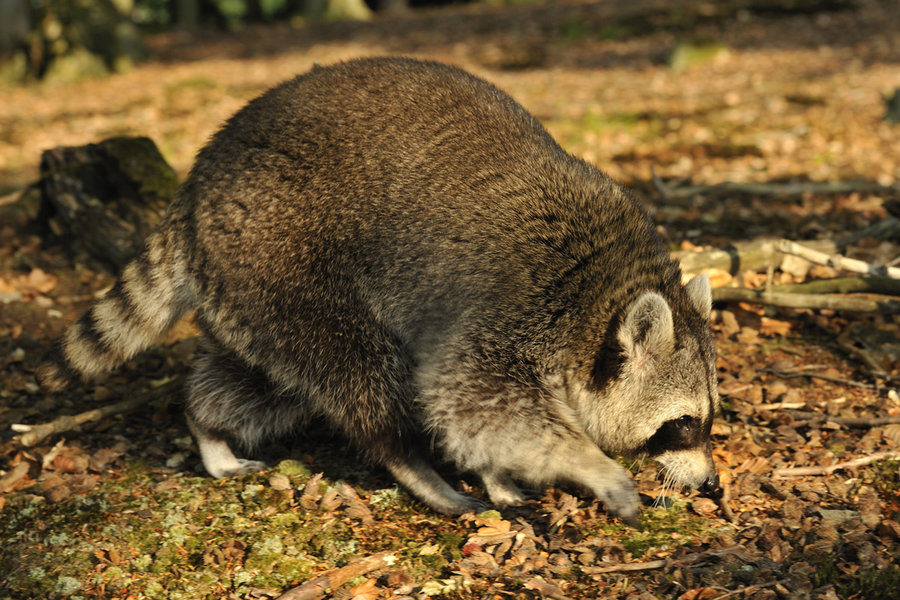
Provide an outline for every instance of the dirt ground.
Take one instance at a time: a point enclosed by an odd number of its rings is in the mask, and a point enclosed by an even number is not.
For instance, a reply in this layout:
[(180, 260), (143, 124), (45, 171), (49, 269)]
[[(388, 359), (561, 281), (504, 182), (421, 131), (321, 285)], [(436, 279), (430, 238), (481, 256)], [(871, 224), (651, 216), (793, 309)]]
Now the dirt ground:
[[(362, 466), (344, 441), (317, 430), (263, 450), (276, 469), (227, 482), (205, 478), (180, 411), (179, 385), (195, 352), (194, 327), (186, 320), (154, 349), (104, 379), (51, 395), (37, 387), (33, 373), (54, 337), (114, 280), (96, 262), (70, 251), (37, 226), (34, 191), (42, 150), (120, 135), (149, 135), (182, 177), (206, 139), (249, 98), (312, 66), (365, 55), (409, 55), (455, 63), (499, 85), (539, 118), (564, 147), (630, 185), (646, 203), (674, 252), (762, 239), (834, 240), (845, 254), (879, 266), (898, 262), (899, 235), (866, 229), (895, 218), (884, 208), (900, 198), (900, 124), (884, 119), (888, 99), (900, 86), (900, 3), (886, 0), (672, 2), (636, 0), (453, 6), (361, 23), (253, 27), (237, 32), (164, 33), (147, 39), (149, 58), (129, 71), (104, 78), (2, 89), (0, 112), (0, 430), (0, 590), (0, 598), (270, 598), (321, 573), (356, 564), (356, 572), (330, 595), (337, 598), (770, 598), (900, 598), (900, 473), (897, 460), (866, 461), (900, 452), (900, 319), (894, 314), (718, 302), (714, 316), (722, 410), (712, 432), (723, 488), (718, 496), (663, 491), (654, 464), (631, 465), (647, 504), (640, 529), (608, 517), (597, 502), (561, 489), (539, 490), (525, 507), (456, 518), (437, 516), (396, 488), (387, 473)], [(756, 272), (711, 272), (717, 285), (757, 288), (834, 278), (845, 271), (790, 261)], [(136, 408), (22, 446), (9, 426), (38, 423), (135, 398), (148, 399)], [(483, 494), (475, 477), (447, 472), (461, 490)], [(395, 558), (366, 570), (356, 560), (385, 551)], [(797, 477), (780, 470), (812, 466), (814, 473)]]

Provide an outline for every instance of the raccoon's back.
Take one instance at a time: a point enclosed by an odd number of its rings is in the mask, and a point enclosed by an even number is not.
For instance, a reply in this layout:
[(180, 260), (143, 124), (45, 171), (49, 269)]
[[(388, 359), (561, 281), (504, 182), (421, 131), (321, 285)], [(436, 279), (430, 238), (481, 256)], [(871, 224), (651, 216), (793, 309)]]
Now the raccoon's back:
[(560, 282), (561, 274), (600, 274), (599, 283), (614, 289), (618, 278), (656, 272), (662, 251), (651, 225), (635, 202), (599, 171), (564, 152), (531, 115), (494, 86), (449, 66), (403, 59), (364, 59), (310, 72), (265, 93), (234, 116), (203, 151), (182, 190), (180, 202), (193, 213), (197, 271), (205, 275), (208, 308), (241, 305), (246, 312), (272, 312), (273, 323), (296, 317), (279, 311), (309, 311), (309, 316), (361, 307), (410, 338), (474, 310), (485, 320), (518, 319), (542, 305), (544, 312), (559, 312), (571, 298), (558, 298), (556, 304), (536, 297), (574, 286), (572, 294), (583, 294), (584, 279)]

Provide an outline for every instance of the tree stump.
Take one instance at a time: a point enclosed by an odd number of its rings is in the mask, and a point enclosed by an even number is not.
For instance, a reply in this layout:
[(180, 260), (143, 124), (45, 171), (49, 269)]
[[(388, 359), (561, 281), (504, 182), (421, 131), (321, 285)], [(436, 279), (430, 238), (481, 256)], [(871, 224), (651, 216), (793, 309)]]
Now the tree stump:
[(86, 253), (117, 272), (142, 249), (144, 239), (159, 223), (178, 185), (177, 176), (162, 156), (153, 141), (145, 137), (117, 137), (79, 147), (59, 147), (43, 152), (41, 163), (41, 210), (38, 217), (71, 249), (73, 256)]

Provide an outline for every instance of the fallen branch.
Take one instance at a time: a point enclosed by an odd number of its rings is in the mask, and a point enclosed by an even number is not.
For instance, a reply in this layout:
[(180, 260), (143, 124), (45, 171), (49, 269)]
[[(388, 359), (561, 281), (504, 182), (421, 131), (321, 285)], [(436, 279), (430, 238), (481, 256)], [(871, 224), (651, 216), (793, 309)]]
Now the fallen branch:
[[(738, 242), (725, 248), (717, 248), (698, 251), (682, 251), (673, 253), (673, 257), (680, 261), (683, 272), (691, 274), (698, 273), (706, 269), (719, 269), (734, 275), (742, 271), (749, 270), (755, 271), (780, 266), (786, 254), (777, 249), (778, 240), (770, 239), (747, 242)], [(838, 250), (836, 244), (829, 240), (807, 241), (808, 246), (824, 253), (834, 253)]]
[(876, 385), (833, 376), (826, 375), (805, 371), (786, 371), (764, 367), (758, 369), (758, 372), (772, 374), (783, 379), (803, 377), (819, 379), (849, 386), (867, 389), (878, 389)]
[(156, 399), (162, 398), (178, 391), (183, 387), (183, 377), (177, 377), (160, 386), (114, 404), (87, 411), (74, 415), (67, 415), (59, 417), (50, 422), (30, 425), (26, 424), (11, 424), (11, 430), (21, 433), (13, 438), (24, 446), (33, 446), (52, 435), (71, 430), (85, 423), (100, 420), (109, 416), (126, 412), (133, 410)]
[(734, 524), (738, 521), (729, 504), (731, 497), (731, 487), (729, 483), (723, 480), (720, 486), (721, 492), (717, 497), (716, 501), (728, 522)]
[(900, 314), (900, 301), (883, 299), (863, 298), (832, 295), (800, 294), (780, 292), (767, 292), (761, 289), (737, 288), (714, 288), (712, 292), (713, 302), (744, 302), (792, 308), (824, 309), (853, 312), (862, 312), (884, 314)]
[(839, 254), (828, 254), (788, 240), (778, 240), (777, 249), (783, 253), (798, 256), (810, 262), (842, 270), (864, 274), (900, 279), (900, 268), (894, 267), (873, 265), (860, 260), (849, 258)]
[(884, 186), (874, 182), (865, 181), (853, 182), (817, 182), (813, 181), (797, 182), (775, 182), (745, 183), (729, 182), (713, 185), (687, 185), (679, 187), (670, 187), (657, 177), (653, 182), (660, 195), (668, 199), (682, 199), (700, 195), (723, 195), (730, 194), (796, 196), (808, 193), (815, 194), (846, 194), (856, 192), (883, 193), (896, 193), (896, 187)]
[(873, 224), (849, 235), (843, 238), (839, 241), (839, 246), (843, 248), (855, 244), (863, 238), (870, 237), (882, 240), (900, 237), (900, 220), (896, 217), (888, 217), (888, 218)]
[(681, 566), (692, 564), (711, 558), (717, 558), (723, 556), (737, 553), (745, 549), (739, 545), (734, 545), (715, 551), (689, 554), (679, 559), (663, 559), (645, 562), (625, 563), (607, 566), (585, 566), (580, 568), (584, 573), (592, 575), (619, 572), (629, 572)]
[(865, 293), (900, 296), (900, 279), (885, 277), (841, 277), (837, 278), (813, 280), (799, 283), (775, 285), (771, 287), (770, 292), (821, 294), (840, 293), (844, 294), (853, 293)]
[(838, 336), (836, 341), (840, 347), (850, 355), (855, 357), (861, 361), (877, 376), (888, 379), (889, 375), (885, 371), (883, 367), (870, 351), (851, 337), (849, 329), (845, 329)]
[(316, 600), (329, 594), (353, 578), (361, 576), (372, 571), (392, 565), (396, 558), (392, 552), (382, 552), (353, 561), (345, 566), (329, 571), (285, 592), (276, 598), (276, 600)]
[(829, 416), (821, 413), (802, 411), (792, 411), (792, 415), (798, 419), (804, 420), (823, 419), (830, 422), (848, 427), (859, 428), (869, 428), (892, 424), (900, 424), (900, 416), (872, 417), (847, 417)]
[(749, 594), (757, 590), (785, 584), (789, 580), (779, 580), (758, 584), (753, 584), (733, 590), (724, 593), (713, 597), (712, 600), (721, 600), (742, 594)]
[(900, 459), (900, 452), (892, 451), (883, 451), (871, 455), (831, 465), (823, 466), (796, 467), (775, 469), (772, 473), (773, 477), (783, 478), (810, 475), (829, 475), (839, 470), (852, 469), (867, 465), (882, 460), (896, 460)]

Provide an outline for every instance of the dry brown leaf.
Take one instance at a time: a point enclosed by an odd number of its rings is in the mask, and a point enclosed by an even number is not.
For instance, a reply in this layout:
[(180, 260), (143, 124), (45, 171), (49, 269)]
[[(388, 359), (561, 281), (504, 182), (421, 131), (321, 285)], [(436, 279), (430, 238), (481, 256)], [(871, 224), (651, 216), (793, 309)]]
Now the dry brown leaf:
[(527, 589), (536, 591), (543, 596), (554, 596), (558, 597), (563, 595), (562, 591), (559, 587), (544, 580), (538, 577), (535, 577), (525, 583), (524, 587)]
[(768, 459), (761, 457), (751, 457), (733, 470), (733, 475), (743, 472), (748, 472), (760, 474), (767, 472), (771, 469)]
[(281, 473), (275, 473), (269, 477), (269, 484), (273, 489), (281, 491), (287, 490), (291, 489), (291, 482), (289, 478), (285, 475)]
[(483, 536), (499, 534), (506, 533), (510, 530), (510, 521), (499, 521), (499, 522), (492, 526), (481, 527), (477, 530), (477, 534)]
[(22, 461), (16, 465), (0, 478), (0, 493), (4, 493), (16, 489), (19, 484), (27, 481), (27, 477), (30, 467), (28, 462)]
[(741, 328), (734, 313), (728, 310), (724, 310), (720, 312), (721, 318), (721, 330), (728, 338), (740, 332)]
[(691, 503), (692, 509), (698, 514), (702, 516), (710, 516), (717, 512), (718, 508), (716, 502), (708, 498), (700, 497), (694, 499)]
[(737, 341), (743, 344), (748, 345), (755, 344), (758, 340), (759, 332), (752, 328), (744, 326), (741, 330), (737, 337)]
[(679, 596), (678, 595), (678, 600), (708, 600), (717, 596), (720, 594), (720, 590), (708, 587), (697, 588), (688, 590)]
[(883, 437), (893, 442), (895, 445), (900, 446), (900, 424), (890, 424), (885, 426), (883, 430)]
[(51, 274), (45, 272), (39, 268), (35, 268), (25, 278), (27, 288), (42, 293), (46, 293), (53, 290), (56, 286), (58, 282), (58, 278)]
[(724, 287), (732, 283), (733, 279), (732, 275), (727, 271), (720, 269), (707, 269), (702, 272), (707, 274), (710, 280), (710, 284), (712, 288)]
[(381, 589), (377, 585), (377, 579), (373, 578), (370, 578), (363, 583), (351, 589), (350, 592), (352, 600), (374, 600), (381, 596)]
[(790, 331), (792, 326), (790, 322), (786, 321), (782, 321), (766, 317), (762, 317), (760, 331), (763, 335), (770, 336), (786, 336)]

